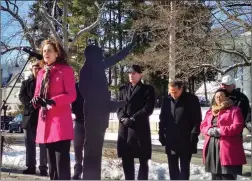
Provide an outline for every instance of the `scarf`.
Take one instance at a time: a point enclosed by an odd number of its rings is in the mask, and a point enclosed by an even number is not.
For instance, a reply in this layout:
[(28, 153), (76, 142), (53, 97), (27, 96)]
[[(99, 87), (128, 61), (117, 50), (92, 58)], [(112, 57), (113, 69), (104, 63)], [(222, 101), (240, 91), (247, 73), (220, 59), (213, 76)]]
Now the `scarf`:
[[(54, 65), (55, 64), (50, 64), (52, 65), (47, 66), (49, 65), (45, 65), (44, 70), (45, 68), (45, 73), (44, 73), (41, 87), (40, 92), (40, 96), (42, 99), (46, 99), (48, 98), (48, 94), (50, 81), (50, 71)], [(41, 116), (43, 120), (47, 120), (46, 119), (47, 110), (46, 107), (41, 107), (42, 113), (41, 111)]]
[(220, 110), (228, 109), (229, 108), (233, 106), (234, 104), (232, 100), (228, 100), (223, 102), (219, 105), (212, 105), (211, 110), (212, 108), (212, 113), (215, 117), (216, 116), (218, 115)]

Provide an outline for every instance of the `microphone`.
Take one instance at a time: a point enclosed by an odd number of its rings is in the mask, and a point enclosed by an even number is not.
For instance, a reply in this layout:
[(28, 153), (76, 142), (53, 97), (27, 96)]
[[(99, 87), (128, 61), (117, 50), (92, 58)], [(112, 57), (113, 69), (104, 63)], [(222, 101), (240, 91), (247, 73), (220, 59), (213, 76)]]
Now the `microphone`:
[(29, 55), (38, 59), (38, 60), (42, 60), (43, 58), (43, 56), (42, 55), (32, 51), (29, 49), (25, 47), (20, 48), (25, 52), (29, 54)]

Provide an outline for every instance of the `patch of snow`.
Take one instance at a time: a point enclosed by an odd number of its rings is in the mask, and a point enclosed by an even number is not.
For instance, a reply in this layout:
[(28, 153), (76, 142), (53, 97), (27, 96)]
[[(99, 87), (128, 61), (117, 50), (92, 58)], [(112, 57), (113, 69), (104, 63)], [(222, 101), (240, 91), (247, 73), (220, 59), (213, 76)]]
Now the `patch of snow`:
[[(116, 141), (118, 137), (118, 133), (106, 133), (105, 136), (105, 140), (114, 141)], [(161, 145), (160, 141), (159, 143), (159, 138), (158, 134), (152, 134), (151, 137), (152, 141), (152, 145)], [(243, 145), (245, 152), (247, 155), (251, 155), (251, 144), (250, 142), (248, 143), (243, 143)], [(197, 147), (198, 149), (202, 150), (204, 145), (204, 139), (199, 139), (199, 141)]]
[[(162, 110), (158, 109), (154, 109), (153, 113), (152, 114), (149, 118), (150, 122), (159, 122), (159, 118), (160, 112)], [(110, 113), (110, 115), (109, 122), (113, 122), (118, 121), (117, 114), (115, 113)], [(203, 120), (204, 118), (206, 113), (209, 109), (209, 107), (201, 107), (202, 117)]]
[[(10, 150), (6, 151), (6, 149), (3, 154), (3, 166), (7, 167), (16, 166), (14, 167), (19, 167), (23, 169), (25, 168), (25, 147), (23, 146), (11, 146)], [(124, 178), (123, 170), (121, 165), (121, 161), (118, 159), (110, 159), (104, 158), (102, 162), (102, 179), (118, 179), (123, 180)], [(150, 159), (149, 163), (149, 179), (152, 180), (169, 180), (169, 173), (168, 164), (162, 164), (154, 162), (153, 163)], [(192, 164), (191, 165), (190, 172), (191, 174), (190, 179), (195, 180), (209, 180), (212, 178), (211, 177), (210, 173), (206, 173), (204, 167)], [(74, 170), (74, 166), (75, 162), (74, 157), (74, 153), (72, 152), (70, 153), (71, 165), (71, 173), (73, 174)], [(139, 164), (135, 164), (135, 174), (137, 178), (137, 176), (139, 168)], [(39, 149), (37, 146), (37, 154), (36, 159), (37, 157), (37, 165), (39, 165)], [(238, 180), (249, 180), (249, 178), (238, 176)]]
[(243, 146), (245, 150), (250, 150), (251, 152), (251, 142), (245, 142), (247, 143), (243, 143)]

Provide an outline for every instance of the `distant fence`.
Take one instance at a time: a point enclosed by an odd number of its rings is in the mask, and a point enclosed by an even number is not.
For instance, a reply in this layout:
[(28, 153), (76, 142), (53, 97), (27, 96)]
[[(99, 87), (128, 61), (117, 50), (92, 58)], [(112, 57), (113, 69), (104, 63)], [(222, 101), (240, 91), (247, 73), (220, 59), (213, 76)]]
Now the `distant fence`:
[[(157, 132), (158, 130), (158, 125), (159, 119), (160, 109), (155, 109), (157, 110), (154, 110), (152, 115), (150, 117), (150, 126), (151, 132)], [(107, 130), (109, 132), (117, 132), (119, 127), (119, 122), (117, 116), (117, 114), (115, 113), (110, 113), (110, 114), (109, 126)]]
[[(150, 126), (151, 132), (155, 133), (158, 132), (158, 127), (159, 119), (160, 109), (155, 109), (150, 117), (149, 116), (150, 122)], [(117, 114), (115, 113), (111, 113), (110, 115), (109, 126), (107, 130), (109, 132), (116, 132), (118, 131), (119, 123), (117, 116)], [(204, 119), (206, 112), (209, 108), (210, 107), (201, 107), (202, 115), (202, 119)]]

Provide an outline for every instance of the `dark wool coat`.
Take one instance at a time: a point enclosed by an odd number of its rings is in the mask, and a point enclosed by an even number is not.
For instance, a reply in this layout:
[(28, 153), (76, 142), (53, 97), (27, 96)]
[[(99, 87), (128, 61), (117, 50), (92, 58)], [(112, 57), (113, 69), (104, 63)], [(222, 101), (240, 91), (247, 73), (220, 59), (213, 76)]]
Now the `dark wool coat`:
[(198, 99), (196, 96), (186, 92), (183, 92), (181, 96), (176, 103), (171, 96), (164, 98), (161, 109), (160, 119), (159, 126), (159, 133), (160, 137), (165, 135), (166, 152), (172, 150), (179, 154), (197, 153), (197, 149), (198, 137), (200, 133), (200, 125), (202, 120), (200, 104)]
[(125, 107), (118, 110), (117, 114), (119, 121), (123, 117), (133, 118), (135, 120), (132, 126), (128, 127), (124, 126), (124, 124), (120, 122), (119, 125), (119, 130), (117, 146), (118, 156), (123, 157), (131, 156), (135, 158), (140, 158), (138, 157), (146, 158), (150, 159), (152, 150), (151, 145), (151, 134), (150, 130), (149, 117), (152, 113), (154, 109), (155, 101), (155, 95), (153, 86), (143, 84), (139, 82), (134, 89), (133, 93), (130, 96), (130, 84), (120, 88), (120, 100), (123, 100), (127, 102)]

